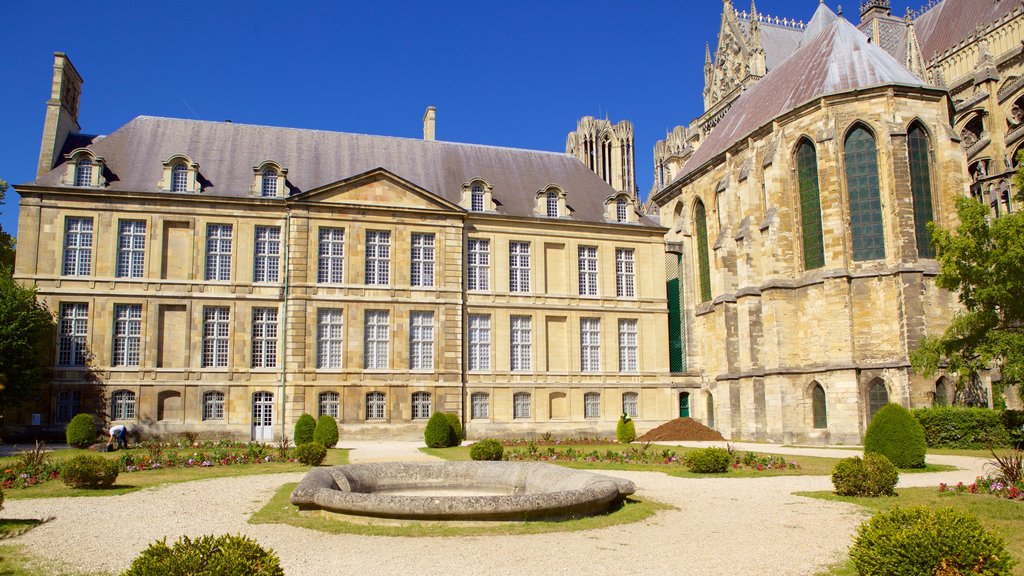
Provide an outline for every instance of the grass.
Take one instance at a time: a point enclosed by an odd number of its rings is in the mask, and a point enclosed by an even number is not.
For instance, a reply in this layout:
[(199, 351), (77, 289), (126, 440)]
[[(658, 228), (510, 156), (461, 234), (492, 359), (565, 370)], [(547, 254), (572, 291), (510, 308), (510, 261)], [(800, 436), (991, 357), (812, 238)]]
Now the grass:
[(102, 572), (82, 572), (68, 569), (55, 562), (34, 556), (27, 553), (24, 546), (16, 545), (2, 545), (0, 549), (0, 576), (112, 576), (112, 573)]
[(661, 502), (633, 497), (627, 498), (621, 507), (602, 515), (559, 521), (485, 522), (450, 524), (433, 521), (382, 521), (378, 523), (351, 522), (326, 516), (301, 513), (288, 500), (297, 483), (288, 483), (281, 487), (267, 504), (249, 519), (250, 524), (285, 524), (333, 534), (349, 534), (371, 536), (414, 537), (455, 537), (521, 535), (590, 530), (642, 521), (663, 510), (676, 509)]
[[(168, 484), (215, 478), (308, 471), (310, 467), (297, 463), (282, 463), (273, 462), (258, 464), (240, 464), (225, 466), (174, 468), (121, 473), (113, 486), (106, 489), (75, 489), (67, 487), (59, 478), (26, 488), (5, 490), (4, 495), (7, 500), (34, 498), (108, 496), (119, 495), (139, 490)], [(323, 465), (336, 465), (348, 463), (348, 449), (330, 449)], [(90, 451), (69, 449), (56, 451), (52, 453), (55, 460), (62, 460), (84, 453), (96, 454)], [(105, 458), (117, 459), (119, 452), (99, 454)], [(188, 449), (165, 449), (165, 453), (173, 451), (190, 452), (195, 451)], [(0, 465), (9, 466), (10, 458), (0, 459)], [(145, 453), (145, 449), (132, 449), (140, 453)]]
[[(1024, 576), (1024, 502), (1015, 501), (982, 495), (948, 493), (941, 493), (935, 488), (906, 488), (900, 489), (897, 496), (888, 498), (842, 497), (830, 492), (820, 492), (798, 493), (799, 495), (828, 500), (846, 502), (860, 505), (872, 514), (890, 510), (895, 507), (922, 506), (933, 508), (951, 507), (974, 514), (986, 528), (997, 533), (1004, 538), (1007, 550), (1020, 562), (1015, 568), (1013, 574), (1017, 576)], [(819, 576), (851, 576), (857, 574), (848, 560), (831, 567), (829, 571), (820, 573)]]

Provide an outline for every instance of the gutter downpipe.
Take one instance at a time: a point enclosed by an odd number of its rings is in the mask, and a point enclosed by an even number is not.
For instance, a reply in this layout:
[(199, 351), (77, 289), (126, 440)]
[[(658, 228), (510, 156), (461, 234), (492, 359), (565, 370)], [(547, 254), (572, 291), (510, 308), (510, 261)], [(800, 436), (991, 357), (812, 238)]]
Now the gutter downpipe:
[(289, 207), (286, 213), (284, 240), (284, 285), (282, 319), (282, 328), (281, 373), (280, 389), (281, 403), (280, 417), (281, 423), (281, 440), (286, 436), (286, 423), (285, 414), (286, 400), (285, 396), (286, 384), (287, 356), (288, 304), (290, 281), (290, 265), (289, 261), (290, 247), (290, 229), (291, 213)]

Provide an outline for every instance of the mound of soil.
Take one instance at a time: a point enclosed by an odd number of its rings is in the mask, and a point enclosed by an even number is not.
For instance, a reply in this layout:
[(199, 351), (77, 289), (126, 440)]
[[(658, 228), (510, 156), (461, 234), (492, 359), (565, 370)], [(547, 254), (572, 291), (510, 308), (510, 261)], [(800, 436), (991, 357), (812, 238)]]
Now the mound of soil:
[(704, 425), (690, 418), (680, 418), (670, 421), (649, 431), (636, 440), (646, 442), (663, 441), (667, 440), (676, 441), (702, 441), (725, 440), (719, 432)]

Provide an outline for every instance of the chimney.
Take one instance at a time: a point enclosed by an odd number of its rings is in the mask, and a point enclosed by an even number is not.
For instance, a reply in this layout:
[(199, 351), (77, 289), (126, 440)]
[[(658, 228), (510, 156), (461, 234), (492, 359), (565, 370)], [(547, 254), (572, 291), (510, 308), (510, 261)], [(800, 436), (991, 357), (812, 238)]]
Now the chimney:
[(428, 106), (423, 117), (423, 139), (426, 141), (435, 141), (436, 108), (433, 106)]
[(57, 163), (68, 135), (77, 133), (81, 130), (78, 121), (78, 108), (83, 80), (67, 56), (61, 52), (54, 52), (54, 71), (52, 83), (51, 98), (47, 101), (45, 118), (37, 172), (37, 178), (50, 171)]

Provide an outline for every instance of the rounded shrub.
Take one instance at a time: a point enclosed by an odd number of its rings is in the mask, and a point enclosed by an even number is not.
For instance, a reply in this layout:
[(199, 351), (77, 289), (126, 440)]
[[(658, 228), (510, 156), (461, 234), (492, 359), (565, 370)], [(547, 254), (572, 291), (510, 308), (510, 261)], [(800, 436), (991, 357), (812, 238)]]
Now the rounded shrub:
[(297, 446), (309, 443), (314, 441), (314, 433), (317, 422), (310, 414), (303, 413), (296, 422), (294, 429), (293, 440)]
[(436, 412), (430, 418), (426, 426), (424, 433), (424, 440), (427, 446), (433, 448), (445, 448), (451, 446), (451, 439), (452, 429), (446, 416), (442, 413)]
[(689, 471), (696, 473), (726, 473), (733, 458), (726, 449), (711, 447), (709, 448), (699, 449), (688, 452), (685, 457), (685, 463)]
[(97, 435), (96, 427), (94, 417), (90, 414), (76, 414), (68, 424), (65, 431), (67, 444), (76, 448), (85, 448), (95, 443)]
[(862, 459), (858, 456), (841, 460), (835, 465), (832, 475), (832, 480), (836, 494), (844, 496), (865, 496), (869, 497), (886, 496), (891, 496), (895, 494), (895, 487), (899, 479), (898, 469), (884, 455), (873, 453), (866, 453)]
[(464, 438), (463, 431), (460, 417), (456, 414), (450, 413), (444, 413), (445, 416), (448, 421), (451, 430), (451, 434), (449, 446), (460, 446)]
[(209, 535), (193, 539), (183, 536), (172, 546), (168, 546), (164, 540), (154, 542), (137, 557), (123, 576), (283, 576), (284, 572), (275, 553), (262, 547), (254, 540), (241, 535), (225, 535), (216, 537)]
[(858, 574), (882, 574), (896, 576), (981, 574), (991, 576), (1009, 576), (1014, 563), (1001, 538), (986, 531), (974, 515), (949, 508), (933, 509), (920, 506), (908, 508), (897, 508), (875, 516), (861, 525), (849, 555)]
[(317, 442), (306, 442), (308, 443), (299, 444), (295, 449), (294, 453), (297, 460), (301, 463), (310, 466), (318, 466), (325, 460), (327, 453), (327, 449), (321, 444)]
[(488, 438), (479, 441), (473, 444), (470, 449), (470, 455), (472, 460), (477, 461), (501, 461), (503, 454), (503, 445), (497, 439)]
[(636, 438), (635, 426), (631, 418), (624, 413), (620, 418), (616, 427), (616, 438), (619, 443), (627, 444), (633, 442)]
[(81, 488), (94, 489), (111, 487), (118, 475), (118, 463), (114, 460), (109, 460), (97, 455), (83, 454), (71, 458), (61, 463), (60, 468), (60, 477), (64, 484), (72, 488)]
[(323, 415), (318, 420), (315, 427), (313, 437), (313, 441), (317, 442), (327, 448), (333, 448), (338, 443), (339, 435), (337, 424), (334, 418), (328, 415)]
[(926, 441), (923, 427), (906, 409), (897, 404), (888, 404), (879, 410), (872, 419), (865, 434), (865, 453), (874, 453), (883, 454), (898, 468), (923, 468), (925, 464)]

